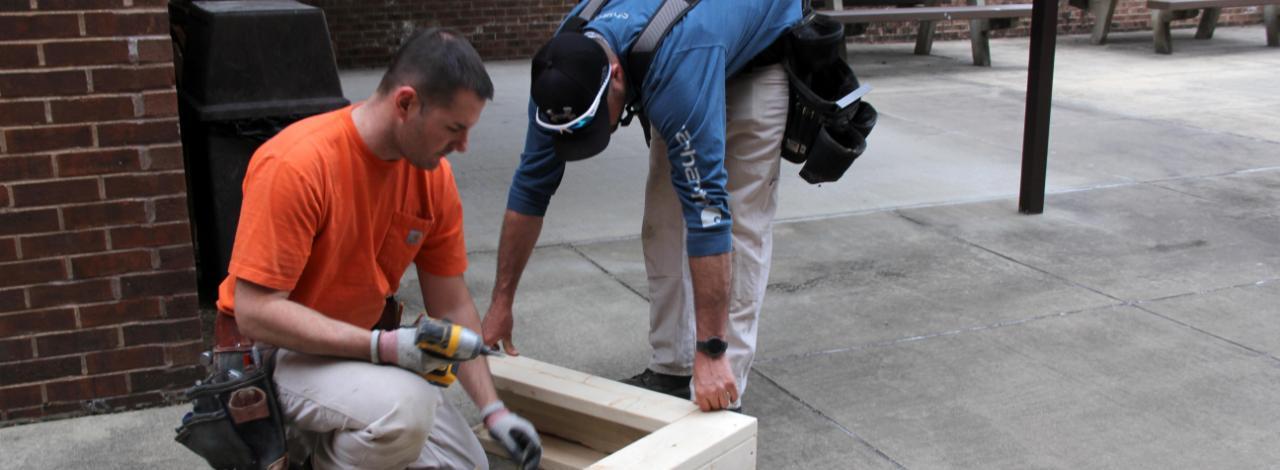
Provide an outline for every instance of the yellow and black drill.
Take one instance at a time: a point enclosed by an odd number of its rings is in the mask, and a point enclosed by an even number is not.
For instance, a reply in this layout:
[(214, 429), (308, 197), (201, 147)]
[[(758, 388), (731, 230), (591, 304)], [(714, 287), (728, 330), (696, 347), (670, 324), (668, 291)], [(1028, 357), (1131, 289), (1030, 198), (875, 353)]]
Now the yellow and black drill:
[(459, 363), (484, 355), (500, 355), (501, 353), (483, 344), (482, 337), (476, 332), (447, 320), (424, 317), (417, 323), (416, 346), (425, 353), (452, 362), (424, 375), (424, 378), (433, 384), (442, 387), (449, 387), (455, 380)]

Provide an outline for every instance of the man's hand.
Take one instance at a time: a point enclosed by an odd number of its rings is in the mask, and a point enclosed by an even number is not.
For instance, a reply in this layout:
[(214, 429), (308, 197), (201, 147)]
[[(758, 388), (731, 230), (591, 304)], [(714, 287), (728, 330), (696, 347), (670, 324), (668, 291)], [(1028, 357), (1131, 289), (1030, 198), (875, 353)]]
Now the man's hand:
[(501, 400), (486, 406), (482, 412), (484, 424), (493, 438), (503, 445), (512, 459), (524, 470), (536, 470), (540, 462), (542, 451), (540, 440), (535, 429), (531, 423), (506, 409)]
[(426, 374), (450, 363), (450, 361), (425, 353), (416, 346), (417, 329), (413, 327), (404, 327), (393, 330), (374, 330), (371, 336), (371, 350), (377, 354), (371, 354), (371, 361), (375, 363), (391, 364), (419, 374)]
[(518, 357), (519, 353), (512, 341), (513, 318), (510, 305), (501, 305), (496, 302), (491, 304), (482, 322), (482, 332), (485, 344), (494, 348), (498, 347), (501, 340), (503, 350), (506, 354)]
[(695, 402), (703, 412), (725, 409), (729, 408), (737, 399), (737, 386), (729, 362), (726, 356), (713, 359), (700, 352), (695, 354), (693, 382), (695, 393)]

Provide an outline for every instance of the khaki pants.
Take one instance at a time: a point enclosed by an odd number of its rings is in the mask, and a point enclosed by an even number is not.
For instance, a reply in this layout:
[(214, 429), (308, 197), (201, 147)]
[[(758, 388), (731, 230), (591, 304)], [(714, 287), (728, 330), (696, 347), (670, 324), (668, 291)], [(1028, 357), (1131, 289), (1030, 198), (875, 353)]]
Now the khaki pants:
[[(786, 74), (779, 64), (739, 75), (726, 83), (726, 153), (724, 166), (728, 175), (727, 188), (732, 218), (732, 279), (726, 354), (731, 363), (740, 396), (744, 393), (756, 346), (757, 323), (766, 288), (771, 261), (773, 221), (776, 209), (781, 144), (789, 102)], [(649, 338), (653, 353), (649, 368), (662, 374), (691, 375), (696, 331), (693, 298), (685, 244), (685, 221), (672, 183), (666, 143), (655, 131), (650, 153), (650, 171), (647, 182), (642, 238), (651, 303), (651, 324)]]
[(291, 460), (298, 457), (297, 448), (304, 454), (310, 448), (314, 469), (488, 469), (487, 457), (463, 416), (444, 400), (441, 388), (432, 385), (417, 375), (396, 367), (310, 355), (279, 349), (274, 377), (282, 410), (290, 435)]

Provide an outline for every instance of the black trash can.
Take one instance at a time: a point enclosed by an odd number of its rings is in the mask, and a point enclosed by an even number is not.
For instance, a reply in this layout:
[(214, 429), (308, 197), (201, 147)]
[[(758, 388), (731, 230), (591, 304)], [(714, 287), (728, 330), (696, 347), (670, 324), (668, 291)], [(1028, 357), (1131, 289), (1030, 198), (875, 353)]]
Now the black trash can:
[(217, 287), (226, 276), (242, 199), (241, 185), (251, 156), (259, 145), (296, 120), (345, 106), (325, 17), (320, 9), (290, 0), (200, 1), (176, 0), (169, 5), (175, 49), (175, 61), (180, 118), (187, 177), (189, 206), (197, 257), (197, 280), (201, 305), (209, 307), (217, 300)]

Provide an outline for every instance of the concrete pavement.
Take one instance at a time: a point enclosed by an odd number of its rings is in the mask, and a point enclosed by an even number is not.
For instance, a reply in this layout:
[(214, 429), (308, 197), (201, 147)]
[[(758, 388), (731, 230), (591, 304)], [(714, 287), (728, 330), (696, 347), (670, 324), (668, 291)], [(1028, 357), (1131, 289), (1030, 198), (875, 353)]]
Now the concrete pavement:
[[(813, 187), (796, 178), (798, 167), (784, 162), (773, 272), (760, 329), (760, 352), (743, 405), (760, 420), (759, 468), (1270, 468), (1280, 461), (1280, 207), (1280, 95), (1273, 91), (1280, 51), (1266, 47), (1261, 27), (1219, 28), (1211, 41), (1192, 40), (1193, 30), (1174, 30), (1177, 51), (1168, 57), (1151, 53), (1150, 32), (1114, 34), (1106, 46), (1089, 46), (1087, 36), (1059, 37), (1045, 214), (1027, 217), (1016, 212), (1028, 39), (992, 40), (992, 68), (970, 66), (968, 41), (934, 43), (934, 56), (913, 56), (910, 44), (852, 45), (854, 68), (876, 89), (868, 98), (882, 113), (868, 150), (841, 182)], [(646, 157), (637, 131), (625, 130), (604, 156), (570, 166), (517, 299), (517, 344), (525, 355), (607, 377), (631, 376), (646, 365), (647, 296), (638, 233)], [(0, 458), (5, 468), (196, 468), (200, 463), (170, 440), (182, 406), (0, 428)], [(467, 275), (481, 312), (487, 305), (506, 190), (523, 138), (528, 62), (489, 63), (498, 92), (473, 134), (470, 152), (453, 158), (465, 206), (472, 267)], [(357, 100), (373, 88), (377, 73), (344, 72), (347, 94)], [(401, 296), (420, 303), (410, 275)], [(450, 397), (475, 416), (456, 389)]]

